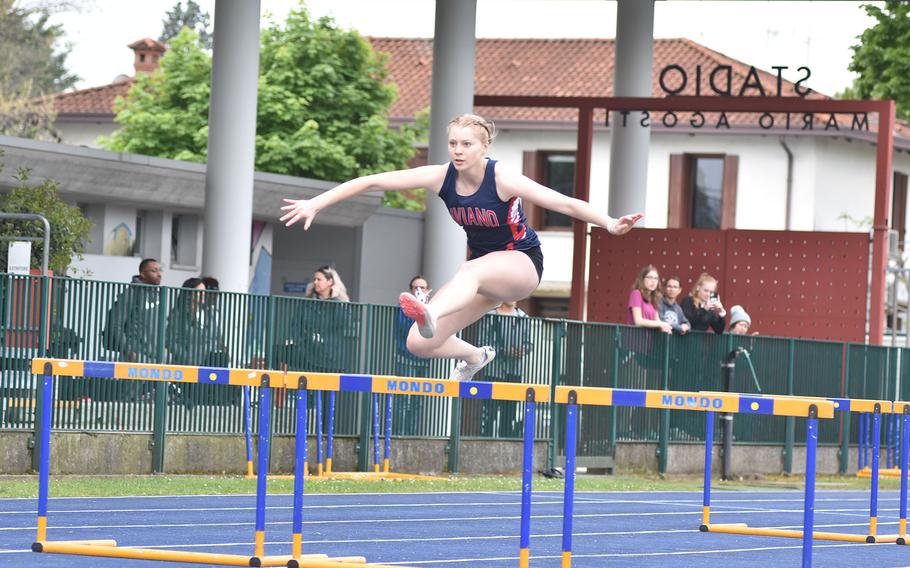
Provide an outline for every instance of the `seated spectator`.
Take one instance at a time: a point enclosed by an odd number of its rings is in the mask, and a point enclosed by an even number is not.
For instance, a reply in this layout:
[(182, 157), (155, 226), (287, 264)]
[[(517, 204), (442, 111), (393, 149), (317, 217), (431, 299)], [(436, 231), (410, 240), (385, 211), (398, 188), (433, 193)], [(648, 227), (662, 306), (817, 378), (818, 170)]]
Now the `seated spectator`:
[(689, 330), (691, 326), (682, 309), (675, 301), (681, 292), (681, 279), (675, 275), (667, 279), (664, 286), (664, 293), (659, 308), (659, 318), (670, 325), (674, 333), (681, 334), (686, 334)]
[(667, 333), (672, 333), (672, 327), (658, 317), (658, 309), (661, 299), (661, 294), (659, 290), (659, 278), (657, 270), (654, 266), (648, 265), (640, 271), (633, 285), (629, 298), (627, 324), (640, 327), (655, 328)]
[(717, 291), (717, 280), (707, 273), (702, 273), (696, 282), (689, 296), (683, 299), (681, 307), (693, 330), (700, 331), (707, 331), (711, 329), (718, 334), (724, 333), (724, 320), (726, 313)]
[[(738, 335), (748, 335), (751, 327), (751, 318), (741, 305), (734, 305), (730, 311), (730, 321), (729, 330), (731, 334)], [(758, 332), (753, 332), (752, 335), (758, 335)]]

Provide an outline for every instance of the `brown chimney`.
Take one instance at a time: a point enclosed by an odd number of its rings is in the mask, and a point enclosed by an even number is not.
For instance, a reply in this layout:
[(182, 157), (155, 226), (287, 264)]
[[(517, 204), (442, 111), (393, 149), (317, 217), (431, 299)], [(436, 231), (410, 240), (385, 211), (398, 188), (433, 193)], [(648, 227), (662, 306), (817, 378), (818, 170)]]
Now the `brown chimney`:
[(151, 74), (154, 70), (158, 68), (160, 58), (166, 51), (166, 46), (160, 42), (150, 38), (145, 38), (128, 45), (129, 48), (133, 50), (135, 55), (134, 62), (135, 71), (137, 75), (141, 73)]

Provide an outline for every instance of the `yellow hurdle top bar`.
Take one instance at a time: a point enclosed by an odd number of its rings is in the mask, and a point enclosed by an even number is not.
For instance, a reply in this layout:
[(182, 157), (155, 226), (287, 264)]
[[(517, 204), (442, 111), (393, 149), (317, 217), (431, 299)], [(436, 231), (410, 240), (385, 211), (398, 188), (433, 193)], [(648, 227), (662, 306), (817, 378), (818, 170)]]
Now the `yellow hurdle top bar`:
[[(900, 404), (885, 400), (865, 399), (855, 399), (831, 397), (812, 397), (788, 395), (771, 395), (778, 399), (807, 400), (828, 400), (834, 403), (834, 408), (836, 412), (874, 412), (877, 404), (879, 407), (879, 412), (883, 414), (898, 413), (903, 410), (895, 409), (895, 405)], [(710, 392), (704, 391), (708, 394), (724, 394), (726, 393)], [(761, 395), (751, 395), (754, 396), (763, 396)]]
[[(46, 365), (51, 364), (51, 374), (61, 376), (221, 384), (299, 389), (335, 391), (486, 399), (491, 400), (525, 401), (532, 396), (535, 402), (550, 402), (550, 385), (486, 382), (460, 382), (441, 379), (331, 373), (310, 373), (293, 371), (241, 369), (136, 363), (36, 358), (32, 360), (32, 373), (44, 374)], [(792, 416), (808, 416), (810, 405), (816, 405), (819, 418), (832, 418), (835, 411), (872, 411), (875, 404), (879, 404), (882, 412), (902, 412), (910, 403), (892, 403), (884, 401), (753, 395), (730, 393), (620, 389), (585, 387), (557, 386), (555, 403), (568, 403), (570, 392), (575, 391), (577, 404), (608, 406), (642, 407)]]
[(577, 404), (588, 405), (656, 408), (733, 413), (758, 414), (785, 416), (808, 416), (810, 407), (815, 404), (818, 418), (834, 418), (834, 402), (822, 399), (746, 395), (733, 393), (713, 393), (682, 391), (642, 390), (587, 387), (557, 386), (555, 397), (556, 403), (568, 403), (570, 394), (574, 391)]
[(32, 362), (32, 373), (43, 375), (46, 363), (52, 364), (52, 374), (58, 376), (85, 377), (191, 383), (227, 384), (245, 386), (261, 386), (268, 376), (269, 387), (284, 387), (283, 371), (235, 369), (142, 363), (73, 360), (42, 358), (34, 358)]

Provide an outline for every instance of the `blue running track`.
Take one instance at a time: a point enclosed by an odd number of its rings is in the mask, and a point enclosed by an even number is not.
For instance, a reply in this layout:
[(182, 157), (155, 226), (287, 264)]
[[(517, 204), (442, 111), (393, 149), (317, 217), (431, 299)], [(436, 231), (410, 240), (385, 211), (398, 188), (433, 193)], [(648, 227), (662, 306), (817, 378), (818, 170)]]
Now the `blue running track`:
[[(334, 556), (363, 555), (371, 562), (406, 566), (482, 568), (518, 566), (520, 493), (514, 492), (305, 495), (303, 543), (304, 553), (324, 553)], [(712, 566), (737, 567), (780, 567), (801, 565), (801, 540), (792, 539), (699, 533), (702, 492), (581, 492), (576, 495), (573, 566), (581, 568), (671, 566), (675, 568)], [(50, 498), (47, 535), (50, 540), (115, 539), (120, 545), (248, 555), (253, 552), (255, 503), (253, 495), (120, 498)], [(30, 553), (35, 534), (36, 499), (0, 499), (0, 567), (139, 568), (198, 566), (190, 564)], [(801, 528), (803, 493), (796, 491), (712, 492), (712, 523), (743, 522), (756, 527)], [(813, 565), (826, 568), (868, 566), (878, 568), (910, 566), (910, 546), (815, 541)], [(532, 567), (560, 567), (562, 493), (536, 492), (533, 498), (530, 551)], [(862, 533), (868, 525), (868, 493), (860, 491), (818, 491), (815, 517), (818, 530)], [(266, 555), (283, 555), (291, 553), (291, 495), (270, 495), (267, 502)], [(879, 501), (879, 534), (897, 533), (898, 492), (882, 491)]]

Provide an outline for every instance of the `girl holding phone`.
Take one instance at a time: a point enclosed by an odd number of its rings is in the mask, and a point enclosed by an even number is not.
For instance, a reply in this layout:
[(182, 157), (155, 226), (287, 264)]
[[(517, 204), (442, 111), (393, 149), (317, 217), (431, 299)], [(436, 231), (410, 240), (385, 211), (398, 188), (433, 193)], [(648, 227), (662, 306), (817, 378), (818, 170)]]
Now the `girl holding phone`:
[(724, 331), (724, 320), (726, 312), (717, 292), (717, 280), (707, 273), (702, 273), (696, 282), (689, 296), (683, 299), (681, 306), (684, 313), (691, 325), (691, 330), (704, 331), (711, 329), (719, 335)]

